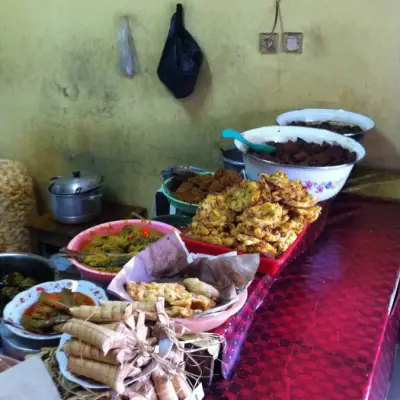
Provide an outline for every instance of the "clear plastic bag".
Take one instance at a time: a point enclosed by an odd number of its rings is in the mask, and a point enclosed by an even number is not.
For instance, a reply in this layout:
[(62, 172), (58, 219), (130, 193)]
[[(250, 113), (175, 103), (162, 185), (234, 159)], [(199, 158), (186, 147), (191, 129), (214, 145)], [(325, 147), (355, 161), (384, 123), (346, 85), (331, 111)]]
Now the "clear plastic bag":
[(139, 66), (136, 51), (133, 40), (129, 23), (128, 17), (123, 17), (121, 20), (118, 35), (119, 56), (120, 60), (120, 71), (122, 75), (131, 77), (139, 72)]
[(31, 251), (29, 232), (26, 228), (28, 220), (36, 211), (36, 204), (34, 195), (33, 182), (26, 169), (22, 164), (16, 161), (6, 160), (0, 160), (0, 252), (16, 252), (27, 253)]

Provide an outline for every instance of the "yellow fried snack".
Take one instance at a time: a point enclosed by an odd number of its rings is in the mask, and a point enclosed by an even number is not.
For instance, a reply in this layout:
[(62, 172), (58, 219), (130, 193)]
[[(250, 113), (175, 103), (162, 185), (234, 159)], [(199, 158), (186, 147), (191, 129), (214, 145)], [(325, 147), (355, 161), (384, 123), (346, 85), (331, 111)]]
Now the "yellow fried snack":
[(224, 233), (219, 233), (217, 232), (213, 234), (209, 235), (200, 235), (196, 234), (191, 231), (186, 234), (195, 240), (201, 241), (216, 245), (225, 247), (234, 248), (236, 241), (235, 237), (228, 236)]
[(247, 181), (242, 181), (240, 184), (229, 189), (226, 193), (226, 201), (228, 204), (228, 208), (235, 212), (243, 212), (247, 208), (252, 206), (256, 204), (260, 198), (261, 194), (259, 186), (257, 182)]
[(283, 215), (283, 208), (280, 204), (268, 202), (262, 204), (251, 207), (243, 211), (241, 215), (237, 217), (237, 221), (247, 221), (251, 219), (255, 218), (262, 222), (266, 226), (274, 226), (279, 223)]
[(279, 188), (284, 188), (291, 182), (297, 182), (295, 181), (289, 181), (288, 177), (287, 177), (286, 173), (282, 172), (283, 171), (279, 171), (275, 173), (270, 175), (268, 174), (260, 174), (260, 180)]
[(296, 180), (291, 181), (284, 172), (277, 172), (273, 174), (260, 174), (260, 180), (256, 182), (245, 180), (221, 194), (207, 197), (200, 205), (187, 234), (193, 239), (250, 253), (256, 252), (263, 253), (268, 253), (275, 257), (280, 256), (296, 239), (298, 234), (302, 232), (307, 225), (315, 221), (320, 215), (321, 207), (315, 205), (316, 201), (307, 191), (300, 181)]
[(292, 214), (297, 215), (302, 218), (308, 223), (311, 223), (318, 219), (321, 210), (319, 206), (312, 206), (314, 207), (306, 208), (296, 208), (292, 209)]
[(276, 249), (278, 254), (283, 252), (296, 240), (297, 236), (295, 232), (293, 231), (287, 231), (280, 241), (273, 244)]
[[(126, 290), (129, 296), (135, 301), (147, 303), (156, 301), (160, 297), (165, 298), (166, 306), (166, 312), (172, 317), (186, 318), (192, 316), (194, 312), (199, 312), (208, 310), (216, 305), (216, 298), (211, 299), (203, 295), (186, 289), (183, 285), (176, 283), (157, 283), (153, 282), (149, 283), (128, 282), (126, 285)], [(210, 286), (201, 281), (198, 281), (199, 286), (203, 285)]]
[(204, 296), (213, 300), (213, 301), (217, 301), (219, 296), (219, 292), (217, 289), (210, 285), (206, 283), (201, 281), (197, 278), (186, 278), (183, 282), (183, 284), (187, 290), (195, 294)]
[(238, 223), (236, 227), (232, 228), (231, 233), (232, 234), (237, 237), (240, 233), (248, 236), (252, 236), (256, 238), (270, 242), (274, 242), (278, 241), (280, 236), (279, 233), (271, 229), (268, 225), (264, 224), (263, 220), (255, 219), (251, 219), (253, 220), (249, 220), (242, 222)]
[(182, 307), (174, 306), (175, 307), (168, 308), (166, 311), (167, 314), (172, 318), (188, 318), (193, 316), (194, 312), (193, 310)]
[(197, 211), (196, 216), (196, 220), (198, 224), (209, 228), (216, 227), (220, 227), (227, 223), (229, 223), (233, 216), (232, 212), (229, 209), (228, 205), (226, 201), (225, 196), (221, 195), (209, 195), (200, 205)]
[(126, 285), (126, 289), (129, 296), (135, 301), (152, 301), (157, 300), (158, 297), (168, 297), (168, 300), (171, 301), (181, 298), (183, 294), (187, 292), (184, 286), (176, 283), (170, 283), (158, 284), (154, 282), (148, 283), (144, 283), (128, 282)]
[(237, 249), (240, 251), (254, 253), (269, 253), (275, 256), (277, 254), (277, 250), (269, 243), (256, 238), (245, 235), (240, 234), (237, 239), (238, 241)]

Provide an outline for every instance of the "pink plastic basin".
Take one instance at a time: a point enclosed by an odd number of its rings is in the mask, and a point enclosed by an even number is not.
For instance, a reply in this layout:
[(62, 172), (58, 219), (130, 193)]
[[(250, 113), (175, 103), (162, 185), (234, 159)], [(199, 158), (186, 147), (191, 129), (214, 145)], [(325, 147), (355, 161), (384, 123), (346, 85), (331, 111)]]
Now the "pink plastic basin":
[[(130, 220), (122, 220), (105, 223), (95, 226), (84, 231), (79, 234), (71, 240), (67, 247), (70, 250), (79, 251), (83, 251), (84, 247), (96, 236), (103, 236), (109, 234), (116, 234), (120, 232), (125, 225), (133, 225), (143, 227), (150, 227), (155, 230), (166, 235), (175, 231), (179, 233), (179, 230), (172, 226), (158, 221), (145, 222), (137, 219), (132, 219)], [(111, 281), (116, 275), (116, 273), (102, 272), (88, 267), (72, 258), (69, 259), (77, 268), (84, 277), (90, 280), (99, 281), (106, 283)]]

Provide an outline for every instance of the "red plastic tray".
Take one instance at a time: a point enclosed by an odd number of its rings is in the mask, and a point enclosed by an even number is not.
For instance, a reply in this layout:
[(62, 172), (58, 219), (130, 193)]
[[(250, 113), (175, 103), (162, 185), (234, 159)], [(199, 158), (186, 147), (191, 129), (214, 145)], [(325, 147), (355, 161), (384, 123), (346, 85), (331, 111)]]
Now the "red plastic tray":
[[(296, 248), (311, 225), (307, 225), (303, 231), (299, 233), (298, 237), (280, 257), (276, 259), (261, 255), (260, 260), (260, 264), (257, 272), (261, 274), (276, 275), (279, 271), (281, 267), (289, 261), (293, 252)], [(212, 255), (220, 255), (234, 251), (232, 249), (195, 240), (189, 237), (185, 236), (185, 234), (189, 229), (185, 229), (181, 235), (183, 240), (188, 250), (193, 253), (198, 253)], [(245, 254), (242, 252), (238, 252), (238, 254)]]

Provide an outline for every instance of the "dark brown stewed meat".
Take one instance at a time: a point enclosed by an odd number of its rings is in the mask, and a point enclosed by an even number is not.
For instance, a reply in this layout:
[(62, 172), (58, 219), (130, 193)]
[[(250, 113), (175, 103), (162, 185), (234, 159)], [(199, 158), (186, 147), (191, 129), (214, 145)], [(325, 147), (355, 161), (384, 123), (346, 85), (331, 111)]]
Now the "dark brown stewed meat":
[(363, 129), (357, 125), (343, 124), (336, 122), (332, 121), (314, 122), (294, 121), (288, 124), (290, 126), (309, 127), (313, 128), (322, 129), (345, 135), (346, 134), (355, 134), (362, 133)]
[(307, 142), (299, 137), (296, 141), (289, 141), (284, 143), (276, 142), (267, 142), (267, 144), (276, 147), (276, 152), (270, 153), (256, 153), (260, 158), (281, 164), (292, 165), (315, 166), (333, 166), (351, 163), (356, 161), (357, 157), (357, 154), (335, 143), (332, 144), (325, 142), (321, 144)]

